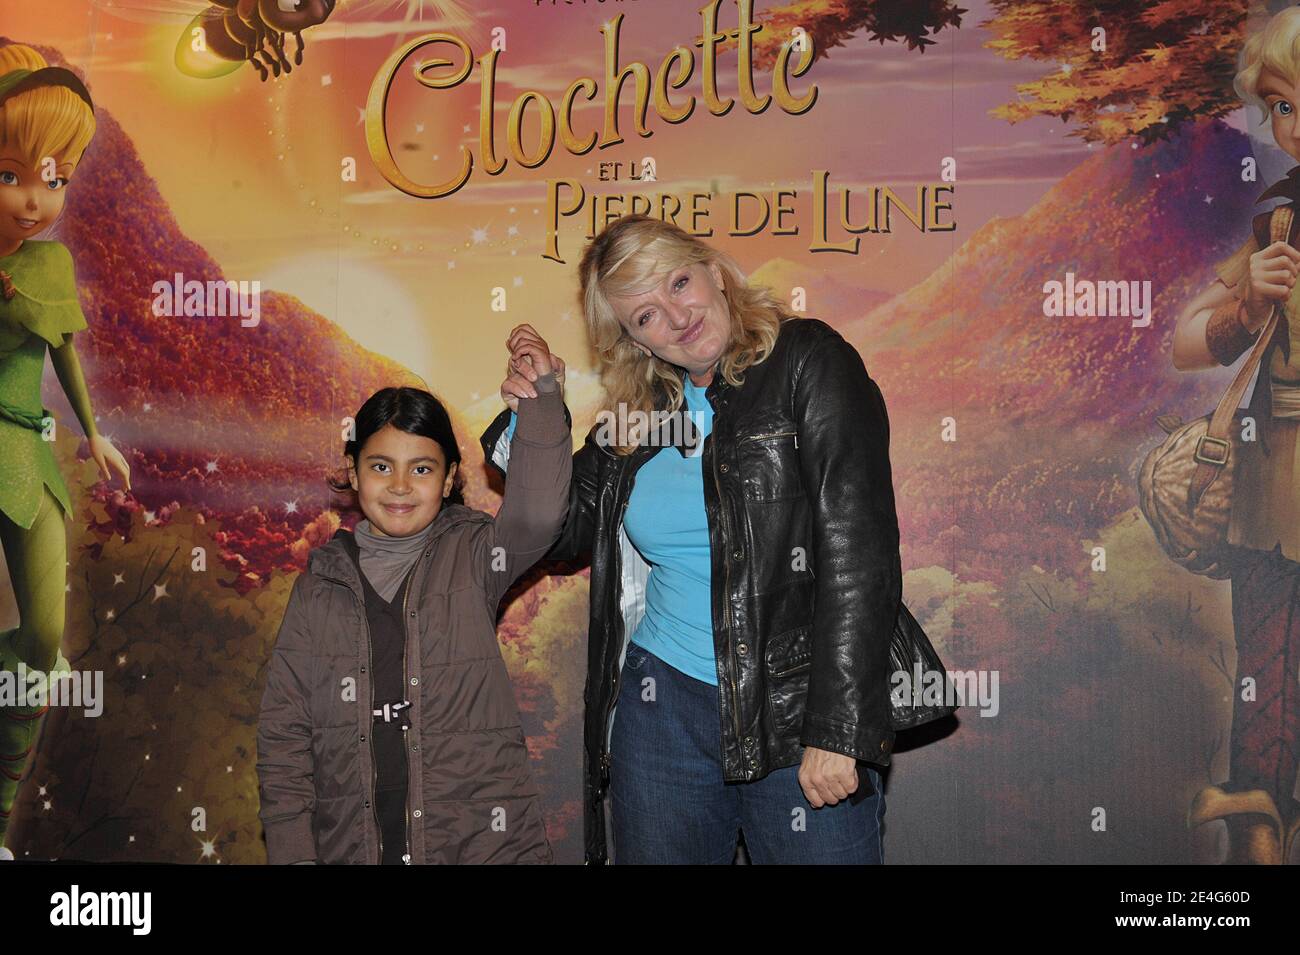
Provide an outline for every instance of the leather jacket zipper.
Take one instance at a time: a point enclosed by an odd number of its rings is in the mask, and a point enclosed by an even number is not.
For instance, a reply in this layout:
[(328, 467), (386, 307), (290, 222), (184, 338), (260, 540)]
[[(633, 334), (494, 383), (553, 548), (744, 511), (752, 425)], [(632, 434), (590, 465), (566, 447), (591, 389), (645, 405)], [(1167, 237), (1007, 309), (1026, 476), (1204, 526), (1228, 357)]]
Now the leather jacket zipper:
[[(732, 691), (732, 716), (736, 742), (739, 747), (741, 738), (738, 710), (739, 701), (735, 675), (738, 669), (730, 635), (730, 554), (723, 552), (725, 582), (723, 621), (729, 658), (731, 665), (729, 679)], [(717, 445), (714, 441), (714, 465), (712, 469), (718, 496), (718, 514), (722, 527), (724, 540), (727, 539), (726, 530), (727, 525), (721, 484), (718, 475)]]
[[(621, 678), (622, 666), (616, 664), (612, 690), (605, 714), (602, 732), (603, 740), (600, 761), (604, 777), (610, 773), (612, 757), (610, 750), (610, 720), (616, 706)], [(624, 648), (629, 636), (624, 633), (624, 621), (621, 611), (614, 616), (619, 633), (620, 659), (623, 655)], [(618, 524), (614, 531), (616, 539), (621, 531), (625, 512), (630, 501), (630, 488), (621, 506)], [(620, 546), (616, 551), (616, 578), (622, 581), (622, 550)]]
[(798, 433), (795, 431), (783, 431), (766, 434), (747, 436), (739, 439), (737, 443), (743, 443), (747, 441), (763, 439), (789, 435), (794, 436), (794, 447), (798, 449)]

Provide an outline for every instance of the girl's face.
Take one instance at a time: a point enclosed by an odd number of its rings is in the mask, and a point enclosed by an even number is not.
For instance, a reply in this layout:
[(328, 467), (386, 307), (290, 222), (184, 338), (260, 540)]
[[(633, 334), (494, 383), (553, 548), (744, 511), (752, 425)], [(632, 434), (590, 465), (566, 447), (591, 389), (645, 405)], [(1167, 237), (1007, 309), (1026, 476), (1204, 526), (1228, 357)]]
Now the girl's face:
[(1300, 106), (1300, 90), (1271, 71), (1263, 71), (1258, 87), (1258, 92), (1269, 108), (1275, 142), (1294, 159), (1300, 160), (1300, 129), (1297, 111)]
[(357, 491), (361, 509), (376, 533), (391, 537), (407, 537), (424, 530), (439, 513), (445, 496), (451, 493), (456, 467), (453, 462), (449, 472), (441, 446), (430, 438), (405, 432), (388, 424), (371, 436), (360, 450), (360, 463), (347, 454), (350, 484)]
[(17, 246), (24, 240), (38, 234), (51, 225), (63, 209), (67, 186), (75, 167), (74, 163), (55, 158), (33, 165), (11, 147), (0, 151), (0, 247)]

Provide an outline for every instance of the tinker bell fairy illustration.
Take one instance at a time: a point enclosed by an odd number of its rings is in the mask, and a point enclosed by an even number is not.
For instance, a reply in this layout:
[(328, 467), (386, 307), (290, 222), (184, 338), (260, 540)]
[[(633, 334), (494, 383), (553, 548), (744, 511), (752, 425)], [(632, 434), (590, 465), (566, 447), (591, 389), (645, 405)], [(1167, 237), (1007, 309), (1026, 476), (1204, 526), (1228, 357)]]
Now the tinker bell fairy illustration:
[[(1233, 365), (1254, 346), (1276, 303), (1284, 308), (1260, 359), (1257, 385), (1247, 414), (1256, 420), (1259, 440), (1233, 443), (1239, 454), (1225, 551), (1237, 652), (1237, 672), (1229, 750), (1229, 780), (1203, 788), (1194, 798), (1188, 820), (1194, 824), (1223, 819), (1229, 835), (1228, 863), (1283, 864), (1300, 828), (1300, 802), (1295, 798), (1300, 760), (1300, 466), (1300, 251), (1284, 241), (1270, 241), (1268, 212), (1257, 216), (1252, 236), (1234, 254), (1216, 266), (1217, 280), (1190, 302), (1179, 317), (1173, 340), (1173, 363), (1182, 371)], [(1300, 7), (1278, 13), (1243, 48), (1233, 86), (1243, 101), (1262, 110), (1279, 147), (1300, 162)], [(1300, 213), (1300, 165), (1259, 198), (1283, 197)]]
[[(93, 105), (85, 87), (72, 71), (51, 67), (35, 49), (16, 44), (0, 47), (0, 536), (20, 616), (19, 628), (0, 633), (0, 671), (17, 672), (20, 664), (50, 674), (70, 669), (61, 649), (65, 618), (66, 554), (65, 520), (72, 506), (48, 439), (52, 419), (40, 400), (46, 349), (58, 378), (88, 440), (90, 454), (107, 480), (116, 472), (130, 490), (129, 465), (108, 439), (98, 433), (81, 367), (72, 341), (73, 333), (88, 326), (79, 306), (72, 257), (60, 242), (32, 240), (55, 222), (63, 207), (68, 185), (95, 129)], [(0, 706), (0, 859), (14, 858), (5, 842), (10, 816), (44, 706)]]

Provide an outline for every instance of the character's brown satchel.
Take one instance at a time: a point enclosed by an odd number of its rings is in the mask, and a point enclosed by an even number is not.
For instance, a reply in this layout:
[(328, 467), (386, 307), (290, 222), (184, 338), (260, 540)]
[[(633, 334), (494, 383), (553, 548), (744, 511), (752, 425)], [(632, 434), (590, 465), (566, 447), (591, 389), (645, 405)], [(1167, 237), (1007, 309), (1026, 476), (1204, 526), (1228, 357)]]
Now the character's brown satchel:
[[(1169, 436), (1146, 456), (1139, 474), (1139, 505), (1163, 549), (1172, 560), (1194, 573), (1220, 580), (1229, 577), (1225, 552), (1232, 509), (1236, 467), (1245, 448), (1240, 439), (1243, 418), (1251, 413), (1238, 407), (1250, 379), (1266, 351), (1279, 322), (1283, 305), (1277, 302), (1251, 351), (1212, 413), (1185, 424), (1177, 415), (1165, 414), (1155, 420)], [(1268, 221), (1270, 241), (1292, 241), (1294, 213), (1290, 205), (1273, 208)]]

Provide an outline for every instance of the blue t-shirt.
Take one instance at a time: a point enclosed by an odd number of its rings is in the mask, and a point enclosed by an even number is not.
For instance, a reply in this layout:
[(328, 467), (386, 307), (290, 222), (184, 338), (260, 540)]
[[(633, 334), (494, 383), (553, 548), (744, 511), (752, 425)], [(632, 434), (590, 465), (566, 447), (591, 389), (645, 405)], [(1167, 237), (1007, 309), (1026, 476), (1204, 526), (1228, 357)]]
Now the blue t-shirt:
[[(711, 552), (704, 498), (701, 448), (692, 456), (684, 456), (674, 447), (663, 447), (637, 470), (623, 525), (633, 545), (650, 566), (646, 596), (646, 611), (632, 639), (678, 671), (709, 684), (717, 685), (711, 602)], [(698, 430), (701, 442), (712, 430), (713, 411), (705, 396), (706, 389), (693, 385), (688, 374), (683, 378), (686, 405)]]
[[(711, 551), (703, 490), (702, 455), (697, 445), (694, 455), (683, 456), (675, 447), (663, 447), (637, 470), (623, 525), (633, 545), (651, 567), (647, 583), (645, 614), (631, 639), (677, 670), (709, 684), (717, 685), (711, 602)], [(705, 395), (707, 387), (696, 387), (687, 374), (683, 377), (685, 402), (701, 442), (712, 430), (713, 411)], [(506, 439), (512, 439), (517, 415), (512, 413)]]

